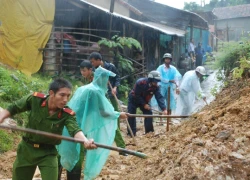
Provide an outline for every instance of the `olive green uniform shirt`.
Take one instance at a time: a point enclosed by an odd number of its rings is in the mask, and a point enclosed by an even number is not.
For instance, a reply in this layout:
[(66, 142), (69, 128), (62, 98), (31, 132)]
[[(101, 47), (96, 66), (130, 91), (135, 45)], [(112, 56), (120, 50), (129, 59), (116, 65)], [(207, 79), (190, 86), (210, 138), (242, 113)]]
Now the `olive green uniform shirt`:
[[(59, 110), (52, 115), (49, 115), (48, 105), (48, 101), (49, 97), (44, 95), (44, 98), (31, 95), (29, 95), (15, 102), (6, 109), (13, 115), (26, 111), (30, 111), (26, 127), (36, 130), (44, 131), (55, 134), (62, 135), (63, 128), (66, 127), (70, 135), (73, 136), (81, 130), (77, 123), (74, 113), (68, 113), (72, 110), (66, 109), (70, 111), (65, 113), (65, 108)], [(57, 145), (61, 143), (61, 140), (51, 138), (39, 135), (33, 134), (27, 134), (23, 135), (33, 142), (42, 144), (46, 144)]]
[(94, 75), (93, 71), (91, 75), (89, 78), (87, 78), (83, 77), (82, 81), (83, 85), (85, 85), (89, 84), (93, 81)]

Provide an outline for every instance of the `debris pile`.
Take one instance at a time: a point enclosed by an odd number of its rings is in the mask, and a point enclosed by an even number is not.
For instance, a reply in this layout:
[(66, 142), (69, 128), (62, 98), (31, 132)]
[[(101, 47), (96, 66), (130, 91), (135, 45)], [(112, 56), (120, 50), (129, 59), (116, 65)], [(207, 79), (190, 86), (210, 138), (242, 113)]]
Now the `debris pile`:
[(100, 176), (100, 179), (191, 179), (250, 179), (250, 112), (250, 80), (245, 81), (234, 82), (222, 91), (210, 105), (203, 108), (201, 112), (195, 114), (188, 120), (175, 127), (171, 126), (171, 131), (167, 133), (163, 131), (159, 133), (149, 134), (143, 136), (137, 137), (138, 147), (128, 146), (129, 149), (139, 150), (151, 157), (145, 160), (134, 157), (119, 157), (115, 155), (111, 155), (107, 163)]

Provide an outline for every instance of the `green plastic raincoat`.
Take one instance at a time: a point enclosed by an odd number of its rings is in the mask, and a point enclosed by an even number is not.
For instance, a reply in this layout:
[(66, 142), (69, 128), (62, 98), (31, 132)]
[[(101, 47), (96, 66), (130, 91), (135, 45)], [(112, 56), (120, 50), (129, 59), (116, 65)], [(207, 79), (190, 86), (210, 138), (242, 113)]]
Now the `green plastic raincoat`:
[[(95, 142), (100, 143), (111, 146), (114, 141), (115, 136), (115, 132), (117, 128), (117, 120), (121, 113), (115, 111), (112, 105), (109, 101), (105, 96), (105, 94), (107, 91), (107, 85), (109, 76), (115, 76), (115, 74), (99, 66), (94, 73), (94, 78), (93, 82), (85, 86), (78, 88), (70, 101), (68, 105), (71, 109), (75, 111), (77, 120), (78, 123), (84, 133), (89, 139), (93, 138)], [(84, 180), (93, 179), (98, 176), (108, 157), (110, 150), (99, 148), (95, 150), (87, 151), (85, 164), (84, 167)], [(58, 147), (58, 151), (61, 157), (61, 163), (63, 167), (69, 171), (71, 171), (79, 159), (80, 149), (80, 144), (73, 143), (71, 142), (63, 141)], [(63, 133), (64, 136), (69, 136), (66, 128), (64, 128)]]

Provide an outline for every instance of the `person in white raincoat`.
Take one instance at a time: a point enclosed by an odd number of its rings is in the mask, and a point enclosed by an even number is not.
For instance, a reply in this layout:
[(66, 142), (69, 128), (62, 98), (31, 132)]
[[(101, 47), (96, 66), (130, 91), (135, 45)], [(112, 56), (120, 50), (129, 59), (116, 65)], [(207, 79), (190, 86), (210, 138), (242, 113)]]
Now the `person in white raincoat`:
[(180, 87), (180, 93), (179, 98), (177, 104), (177, 114), (182, 115), (189, 115), (191, 114), (195, 99), (195, 97), (200, 98), (198, 97), (202, 97), (205, 102), (206, 98), (201, 88), (200, 83), (200, 78), (204, 75), (206, 75), (206, 71), (204, 67), (200, 66), (199, 66), (194, 70), (192, 70), (185, 73), (182, 80)]

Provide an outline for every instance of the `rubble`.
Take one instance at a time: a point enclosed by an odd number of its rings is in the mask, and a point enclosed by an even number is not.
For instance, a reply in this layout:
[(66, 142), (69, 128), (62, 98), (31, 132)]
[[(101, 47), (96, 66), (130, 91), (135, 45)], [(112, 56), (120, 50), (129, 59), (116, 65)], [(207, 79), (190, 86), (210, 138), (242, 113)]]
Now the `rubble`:
[[(250, 80), (235, 82), (228, 87), (223, 89), (222, 91), (211, 104), (192, 116), (189, 120), (184, 120), (179, 126), (171, 126), (171, 130), (166, 133), (164, 128), (157, 132), (158, 136), (150, 135), (141, 135), (137, 136), (138, 147), (128, 146), (127, 148), (136, 150), (140, 149), (145, 153), (149, 155), (149, 159), (145, 160), (130, 156), (126, 157), (120, 157), (115, 154), (111, 154), (103, 170), (110, 175), (112, 170), (117, 170), (119, 178), (128, 180), (135, 179), (141, 180), (158, 179), (176, 180), (183, 179), (214, 179), (219, 180), (246, 179), (250, 179), (250, 121), (249, 117), (250, 113)], [(121, 159), (125, 165), (121, 171), (120, 164)], [(101, 173), (102, 179), (109, 179)], [(122, 126), (122, 131), (126, 133), (126, 128)], [(134, 165), (126, 165), (127, 161)], [(156, 130), (162, 126), (156, 126)]]

